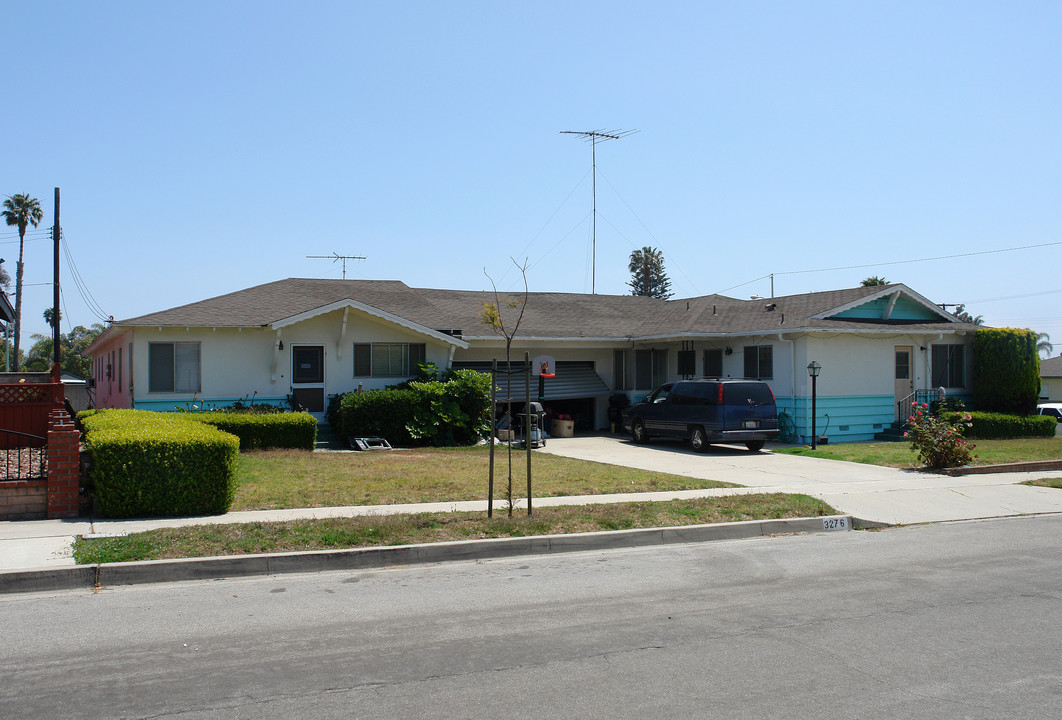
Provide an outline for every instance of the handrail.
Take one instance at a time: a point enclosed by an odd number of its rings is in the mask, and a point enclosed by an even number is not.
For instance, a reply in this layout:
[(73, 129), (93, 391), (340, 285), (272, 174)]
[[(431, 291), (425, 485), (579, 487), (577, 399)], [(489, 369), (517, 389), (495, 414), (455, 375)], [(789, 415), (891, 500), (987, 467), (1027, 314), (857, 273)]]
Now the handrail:
[(897, 408), (896, 416), (898, 421), (905, 423), (909, 420), (912, 414), (912, 407), (916, 405), (927, 404), (939, 398), (939, 391), (935, 388), (927, 388), (923, 389), (917, 389), (901, 400), (896, 402)]

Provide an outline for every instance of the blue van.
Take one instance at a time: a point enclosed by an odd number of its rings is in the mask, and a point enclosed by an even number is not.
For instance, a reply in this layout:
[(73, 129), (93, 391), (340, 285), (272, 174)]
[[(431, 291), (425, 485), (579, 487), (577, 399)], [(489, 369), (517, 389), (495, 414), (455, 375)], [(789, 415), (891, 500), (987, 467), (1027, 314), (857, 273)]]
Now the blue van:
[(704, 453), (712, 443), (744, 443), (750, 451), (759, 451), (767, 441), (778, 436), (777, 406), (773, 392), (766, 382), (745, 380), (705, 380), (681, 380), (663, 385), (629, 409), (624, 425), (636, 443), (645, 443), (653, 436), (688, 439), (695, 450)]

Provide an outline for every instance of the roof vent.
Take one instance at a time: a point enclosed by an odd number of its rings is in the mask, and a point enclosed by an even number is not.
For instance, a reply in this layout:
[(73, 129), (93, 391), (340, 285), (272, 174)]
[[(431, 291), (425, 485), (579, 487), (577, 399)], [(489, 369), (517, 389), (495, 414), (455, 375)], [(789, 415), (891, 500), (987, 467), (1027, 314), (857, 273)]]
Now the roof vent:
[(769, 303), (764, 306), (764, 309), (769, 312), (771, 312), (775, 310), (777, 306), (776, 303)]

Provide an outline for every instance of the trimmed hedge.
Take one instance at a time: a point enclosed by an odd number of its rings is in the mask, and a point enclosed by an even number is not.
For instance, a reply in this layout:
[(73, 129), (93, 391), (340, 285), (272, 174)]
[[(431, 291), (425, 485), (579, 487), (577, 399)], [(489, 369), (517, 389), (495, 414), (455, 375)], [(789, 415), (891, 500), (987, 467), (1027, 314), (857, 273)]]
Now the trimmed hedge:
[(489, 427), (491, 379), (489, 375), (466, 369), (449, 372), (445, 381), (411, 382), (395, 388), (349, 393), (335, 397), (329, 407), (329, 419), (341, 437), (383, 437), (394, 447), (471, 445), (477, 441), (481, 432)]
[(1034, 413), (1040, 388), (1040, 368), (1036, 333), (1030, 330), (1007, 328), (992, 329), (986, 328), (977, 330), (974, 337), (972, 372), (975, 406), (984, 411), (1026, 415)]
[(1035, 415), (1021, 416), (1001, 413), (987, 412), (970, 412), (972, 427), (967, 429), (965, 436), (969, 438), (990, 439), (1003, 439), (1027, 437), (1054, 437), (1058, 421), (1052, 416)]
[(239, 442), (236, 437), (184, 415), (133, 410), (106, 410), (80, 416), (85, 428), (85, 448), (92, 460), (92, 473), (98, 505), (102, 514), (111, 517), (173, 517), (225, 513), (230, 507), (236, 490)]
[(411, 389), (395, 389), (345, 393), (338, 400), (338, 431), (341, 437), (383, 437), (394, 447), (411, 447), (425, 444), (414, 440), (406, 426), (418, 408), (420, 398), (417, 392)]
[(318, 424), (313, 416), (304, 412), (271, 414), (219, 412), (189, 414), (189, 419), (208, 424), (238, 437), (241, 451), (256, 449), (283, 448), (313, 450), (315, 446)]

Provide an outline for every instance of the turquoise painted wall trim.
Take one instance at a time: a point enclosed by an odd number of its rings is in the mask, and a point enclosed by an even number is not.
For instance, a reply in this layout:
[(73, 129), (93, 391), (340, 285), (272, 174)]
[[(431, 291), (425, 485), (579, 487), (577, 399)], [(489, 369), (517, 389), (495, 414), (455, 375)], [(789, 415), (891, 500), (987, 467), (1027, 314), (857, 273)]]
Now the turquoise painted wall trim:
[[(852, 442), (874, 440), (874, 434), (889, 426), (895, 418), (895, 398), (890, 395), (868, 395), (864, 396), (816, 396), (816, 430), (819, 435), (826, 435), (830, 442)], [(804, 444), (810, 443), (811, 429), (811, 396), (776, 397), (779, 412), (785, 412), (794, 420), (797, 435), (803, 436)]]
[[(890, 316), (894, 320), (918, 320), (925, 321), (940, 320), (940, 316), (920, 304), (902, 296), (897, 301)], [(889, 304), (889, 297), (886, 296), (834, 315), (830, 317), (841, 319), (847, 318), (854, 319), (881, 319)]]
[[(198, 398), (194, 400), (152, 400), (134, 399), (133, 408), (159, 412), (196, 411), (203, 411), (228, 407), (240, 401), (250, 405), (249, 398), (245, 397), (215, 398)], [(253, 400), (255, 405), (271, 405), (284, 408), (288, 408), (288, 401), (286, 397), (257, 397)]]

